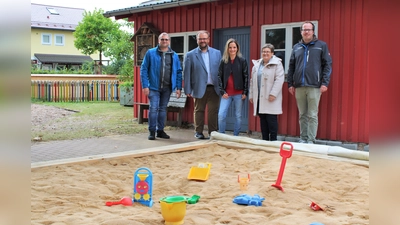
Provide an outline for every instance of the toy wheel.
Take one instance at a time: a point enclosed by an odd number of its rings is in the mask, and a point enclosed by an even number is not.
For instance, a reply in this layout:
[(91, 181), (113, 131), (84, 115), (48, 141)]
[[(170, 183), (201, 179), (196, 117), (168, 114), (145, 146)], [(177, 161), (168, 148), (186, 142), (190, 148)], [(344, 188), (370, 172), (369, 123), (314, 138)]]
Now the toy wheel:
[(143, 197), (144, 200), (149, 200), (150, 199), (150, 195), (148, 194), (144, 194)]

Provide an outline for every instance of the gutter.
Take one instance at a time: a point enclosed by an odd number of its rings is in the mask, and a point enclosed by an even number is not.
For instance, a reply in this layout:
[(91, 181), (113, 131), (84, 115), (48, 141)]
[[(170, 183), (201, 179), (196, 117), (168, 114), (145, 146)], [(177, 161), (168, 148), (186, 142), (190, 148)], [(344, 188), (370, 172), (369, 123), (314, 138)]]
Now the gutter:
[(218, 0), (178, 0), (172, 2), (156, 4), (152, 4), (143, 6), (139, 6), (128, 8), (114, 10), (103, 13), (104, 18), (105, 17), (112, 17), (128, 15), (144, 12), (156, 10), (169, 8), (173, 8), (182, 6), (205, 3), (216, 1)]

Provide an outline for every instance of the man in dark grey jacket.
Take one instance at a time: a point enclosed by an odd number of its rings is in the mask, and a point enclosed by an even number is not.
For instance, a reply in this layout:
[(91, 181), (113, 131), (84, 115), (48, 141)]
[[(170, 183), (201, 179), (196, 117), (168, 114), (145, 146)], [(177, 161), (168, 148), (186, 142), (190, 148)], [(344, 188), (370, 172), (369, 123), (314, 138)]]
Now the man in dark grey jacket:
[(297, 106), (299, 111), (300, 137), (299, 143), (315, 143), (318, 126), (318, 108), (321, 94), (326, 91), (329, 84), (332, 67), (331, 68), (332, 60), (326, 43), (318, 39), (314, 33), (315, 26), (312, 22), (308, 21), (302, 24), (301, 31), (302, 39), (298, 44), (294, 45), (289, 63), (288, 82), (289, 92), (296, 97)]

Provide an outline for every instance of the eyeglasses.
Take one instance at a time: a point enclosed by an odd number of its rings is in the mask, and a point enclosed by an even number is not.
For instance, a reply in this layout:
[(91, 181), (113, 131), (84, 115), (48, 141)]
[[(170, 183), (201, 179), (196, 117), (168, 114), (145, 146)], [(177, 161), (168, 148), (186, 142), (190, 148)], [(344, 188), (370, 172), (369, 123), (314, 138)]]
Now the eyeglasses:
[(303, 29), (302, 32), (310, 32), (314, 30), (311, 29)]
[(162, 41), (169, 41), (169, 39), (159, 39)]
[(208, 39), (209, 38), (198, 38), (199, 41), (204, 41)]
[(269, 51), (263, 51), (262, 53), (264, 54), (271, 53), (273, 52)]

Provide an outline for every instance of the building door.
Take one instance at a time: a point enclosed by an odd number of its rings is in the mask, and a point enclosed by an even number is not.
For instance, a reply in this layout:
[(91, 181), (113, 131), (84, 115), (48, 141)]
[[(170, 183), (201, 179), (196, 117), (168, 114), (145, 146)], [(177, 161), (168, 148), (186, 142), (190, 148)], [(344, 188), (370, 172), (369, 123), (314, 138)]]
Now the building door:
[[(250, 56), (250, 27), (245, 27), (241, 28), (235, 28), (216, 30), (214, 33), (214, 47), (220, 50), (222, 55), (223, 53), (226, 42), (229, 38), (234, 38), (238, 42), (240, 46), (240, 50), (243, 56), (247, 60), (249, 71), (249, 80), (250, 78), (251, 69)], [(241, 132), (247, 132), (249, 123), (249, 103), (248, 98), (245, 99), (242, 111)], [(235, 118), (232, 104), (228, 111), (226, 129), (228, 131), (233, 131), (234, 128)]]

